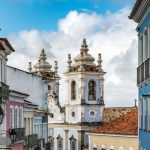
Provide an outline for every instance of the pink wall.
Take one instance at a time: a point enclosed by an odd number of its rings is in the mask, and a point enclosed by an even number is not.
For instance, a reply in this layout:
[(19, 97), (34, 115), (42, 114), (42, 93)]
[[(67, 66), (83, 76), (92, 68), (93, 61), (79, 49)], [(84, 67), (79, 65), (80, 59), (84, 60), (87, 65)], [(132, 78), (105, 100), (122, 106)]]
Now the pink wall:
[(19, 143), (13, 145), (13, 150), (24, 150), (24, 142)]
[(15, 106), (13, 107), (17, 106), (20, 107), (24, 107), (24, 103), (21, 102), (9, 101), (8, 102), (6, 105), (6, 129), (8, 132), (10, 127), (8, 126), (10, 125), (9, 120), (10, 119), (9, 116), (9, 111), (10, 105)]
[[(10, 105), (14, 106), (15, 109), (15, 106), (22, 107), (24, 107), (24, 103), (22, 102), (8, 101), (8, 103), (6, 105), (6, 123), (7, 137), (9, 137), (9, 132), (10, 126), (9, 128), (10, 122), (9, 124), (10, 117), (9, 119), (9, 114), (10, 108), (9, 110), (10, 106)], [(13, 144), (14, 150), (23, 150), (24, 142), (25, 141), (19, 143), (15, 143), (14, 146)]]

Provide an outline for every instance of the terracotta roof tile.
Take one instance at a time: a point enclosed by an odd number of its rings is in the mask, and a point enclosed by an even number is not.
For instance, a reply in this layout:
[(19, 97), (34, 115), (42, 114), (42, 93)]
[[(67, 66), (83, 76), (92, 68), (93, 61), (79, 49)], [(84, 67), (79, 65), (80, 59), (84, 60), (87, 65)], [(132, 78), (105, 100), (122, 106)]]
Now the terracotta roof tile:
[(129, 112), (134, 108), (132, 107), (107, 107), (109, 108), (104, 108), (103, 117), (104, 122), (108, 123), (122, 116), (123, 115), (127, 114)]
[(118, 134), (133, 135), (137, 135), (138, 133), (138, 110), (137, 108), (133, 108), (132, 111), (131, 111), (124, 115), (119, 118), (115, 119), (117, 120), (112, 121), (109, 123), (104, 123), (102, 126), (95, 129), (90, 132), (99, 133), (114, 134)]

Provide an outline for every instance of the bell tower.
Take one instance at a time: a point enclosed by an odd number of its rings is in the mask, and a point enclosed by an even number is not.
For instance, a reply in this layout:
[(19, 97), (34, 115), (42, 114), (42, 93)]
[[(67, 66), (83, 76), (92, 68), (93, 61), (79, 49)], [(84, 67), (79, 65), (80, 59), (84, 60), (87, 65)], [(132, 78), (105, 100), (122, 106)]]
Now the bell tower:
[(89, 51), (88, 46), (85, 39), (84, 38), (80, 49), (80, 53), (74, 58), (74, 63), (71, 58), (71, 54), (68, 54), (68, 62), (67, 60), (68, 66), (67, 71), (63, 74), (65, 75), (66, 87), (66, 96), (67, 94), (65, 106), (66, 116), (66, 122), (69, 123), (73, 124), (92, 123), (98, 123), (102, 121), (102, 116), (104, 105), (104, 75), (105, 73), (102, 68), (102, 63), (101, 54), (98, 54), (97, 65), (95, 63), (95, 58), (94, 58), (87, 52)]

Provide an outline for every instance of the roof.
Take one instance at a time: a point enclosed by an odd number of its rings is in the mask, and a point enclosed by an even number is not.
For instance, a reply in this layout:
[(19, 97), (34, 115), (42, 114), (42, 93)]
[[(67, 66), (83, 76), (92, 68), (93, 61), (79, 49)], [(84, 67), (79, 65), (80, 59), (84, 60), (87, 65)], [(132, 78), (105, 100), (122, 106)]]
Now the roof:
[(130, 14), (129, 19), (133, 19), (134, 15), (135, 15), (142, 1), (143, 0), (136, 0), (136, 2)]
[(150, 0), (136, 0), (136, 2), (130, 14), (129, 19), (133, 19), (136, 23), (139, 23), (143, 17), (146, 13), (147, 12), (149, 12), (150, 4)]
[(3, 51), (4, 49), (4, 48), (1, 43), (2, 42), (4, 41), (7, 46), (14, 52), (15, 50), (14, 49), (6, 38), (0, 38), (0, 48), (2, 46)]
[(33, 104), (33, 103), (27, 100), (24, 100), (25, 104), (27, 104), (27, 106), (39, 107), (38, 106), (37, 104)]
[(127, 114), (120, 117), (115, 120), (110, 122), (111, 123), (105, 123), (101, 126), (91, 131), (93, 133), (113, 134), (130, 135), (137, 135), (138, 133), (138, 110), (136, 106), (135, 108), (134, 108), (129, 112)]
[(106, 107), (108, 108), (104, 108), (103, 117), (103, 121), (107, 123), (108, 123), (122, 116), (123, 115), (127, 114), (129, 112), (134, 108), (132, 107)]
[(12, 92), (23, 95), (28, 97), (29, 95), (29, 94), (17, 91), (14, 90), (10, 90), (10, 92)]

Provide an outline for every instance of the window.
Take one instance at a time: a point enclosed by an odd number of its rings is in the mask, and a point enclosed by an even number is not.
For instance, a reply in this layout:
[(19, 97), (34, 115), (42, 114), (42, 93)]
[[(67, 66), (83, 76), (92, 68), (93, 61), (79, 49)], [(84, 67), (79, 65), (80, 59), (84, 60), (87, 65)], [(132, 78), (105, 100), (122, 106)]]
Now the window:
[[(33, 134), (33, 118), (31, 118), (31, 134)], [(40, 135), (40, 134), (39, 133), (39, 135)]]
[(72, 134), (72, 137), (70, 139), (70, 150), (76, 150), (76, 140)]
[(48, 85), (48, 93), (52, 92), (51, 91), (51, 87), (52, 86)]
[(101, 150), (106, 150), (106, 146), (105, 145), (101, 145)]
[(124, 150), (123, 146), (121, 146), (120, 145), (119, 150)]
[(72, 117), (75, 117), (75, 113), (76, 112), (72, 111)]
[(48, 141), (49, 147), (48, 145), (49, 150), (54, 150), (54, 138), (51, 136), (49, 136), (49, 143)]
[(92, 81), (89, 81), (88, 86), (88, 99), (91, 100), (96, 100), (96, 82), (94, 80), (90, 80)]
[(110, 150), (114, 150), (115, 149), (113, 145), (111, 147), (110, 145)]
[(63, 140), (60, 136), (60, 134), (57, 138), (57, 150), (63, 150)]
[(24, 118), (24, 125), (25, 131), (25, 135), (27, 135), (27, 131), (26, 122), (26, 118)]
[(10, 129), (14, 128), (13, 127), (13, 108), (10, 108), (9, 121)]
[(23, 110), (24, 109), (20, 108), (19, 119), (19, 123), (21, 129), (23, 126)]
[(17, 128), (18, 128), (18, 108), (15, 108), (15, 112), (14, 123), (14, 127)]
[(143, 41), (143, 45), (144, 55), (145, 53), (144, 62), (148, 57), (148, 46), (147, 48), (148, 44), (148, 40), (146, 39), (148, 39), (147, 28), (145, 26), (144, 30)]
[(71, 86), (71, 99), (74, 100), (76, 99), (76, 82), (74, 81), (72, 81)]
[(134, 148), (133, 147), (129, 147), (129, 150), (134, 150)]
[(30, 118), (28, 118), (28, 136), (30, 133)]

